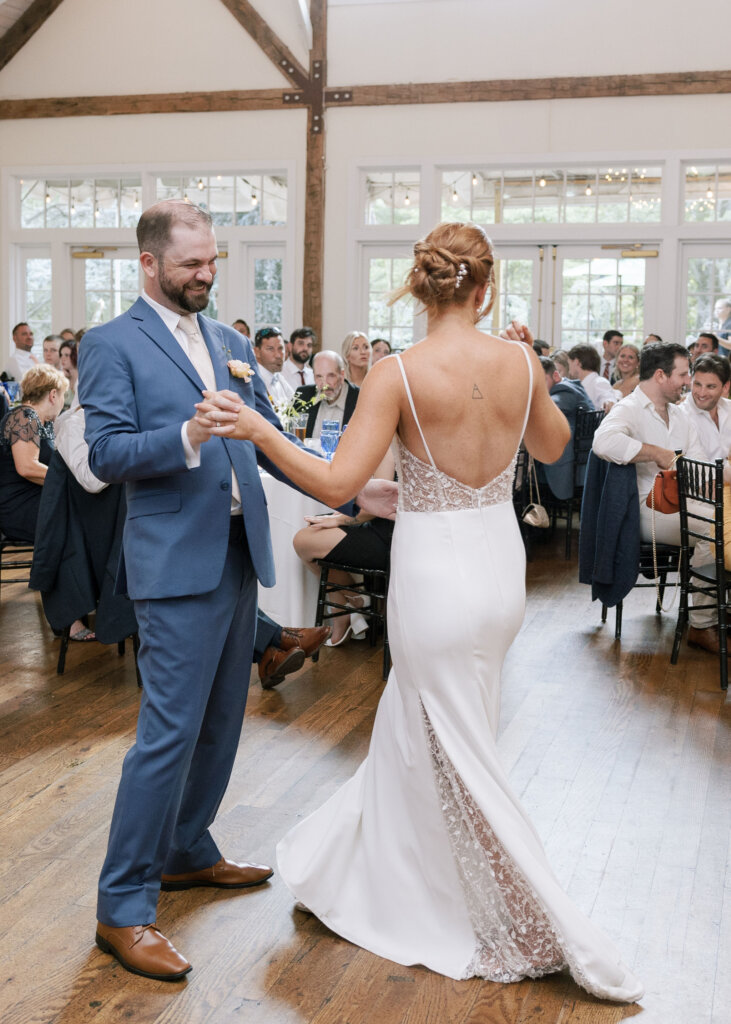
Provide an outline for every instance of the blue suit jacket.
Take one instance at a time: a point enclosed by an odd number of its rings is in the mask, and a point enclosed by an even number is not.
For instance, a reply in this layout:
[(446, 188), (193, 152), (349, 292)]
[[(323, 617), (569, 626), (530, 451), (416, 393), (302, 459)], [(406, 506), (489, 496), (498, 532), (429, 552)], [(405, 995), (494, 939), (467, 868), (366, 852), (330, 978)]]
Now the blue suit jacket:
[[(128, 312), (85, 334), (79, 360), (79, 392), (86, 418), (86, 432), (91, 470), (103, 481), (127, 483), (127, 516), (118, 587), (135, 599), (167, 598), (210, 592), (221, 580), (229, 535), (232, 465), (240, 487), (247, 539), (256, 576), (264, 586), (273, 586), (275, 579), (266, 502), (258, 471), (258, 462), (279, 479), (287, 479), (252, 443), (214, 437), (201, 446), (201, 465), (189, 471), (181, 438), (181, 425), (191, 417), (204, 385), (191, 362), (156, 312), (140, 298)], [(256, 375), (248, 383), (229, 374), (228, 359), (242, 360), (258, 367), (250, 341), (238, 332), (199, 313), (200, 330), (211, 355), (218, 389), (230, 389), (281, 430), (260, 376)]]
[(574, 437), (576, 422), (576, 414), (579, 408), (593, 409), (593, 405), (580, 382), (574, 381), (562, 380), (551, 387), (550, 397), (567, 418), (571, 431), (571, 435), (562, 455), (555, 463), (542, 465), (546, 480), (554, 496), (560, 500), (567, 500), (574, 495)]

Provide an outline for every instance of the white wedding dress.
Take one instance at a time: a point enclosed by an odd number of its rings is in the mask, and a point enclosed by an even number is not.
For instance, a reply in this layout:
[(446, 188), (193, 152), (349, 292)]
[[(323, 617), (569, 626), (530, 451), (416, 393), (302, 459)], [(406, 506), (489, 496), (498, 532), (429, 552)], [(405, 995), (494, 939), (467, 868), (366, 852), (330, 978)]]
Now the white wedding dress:
[(335, 933), (373, 953), (403, 965), (420, 964), (457, 980), (476, 976), (503, 983), (532, 978), (568, 967), (576, 982), (598, 997), (630, 1002), (642, 997), (642, 985), (622, 963), (616, 947), (569, 900), (551, 871), (539, 838), (513, 792), (498, 759), (496, 746), (502, 662), (523, 621), (525, 596), (525, 554), (512, 503), (514, 462), (485, 486), (476, 490), (437, 470), (419, 424), (403, 366), (399, 360), (406, 390), (430, 465), (417, 458), (398, 439), (400, 488), (399, 509), (393, 538), (388, 620), (393, 667), (378, 708), (368, 755), (354, 776), (324, 804), (289, 832), (277, 847), (279, 870), (290, 891)]

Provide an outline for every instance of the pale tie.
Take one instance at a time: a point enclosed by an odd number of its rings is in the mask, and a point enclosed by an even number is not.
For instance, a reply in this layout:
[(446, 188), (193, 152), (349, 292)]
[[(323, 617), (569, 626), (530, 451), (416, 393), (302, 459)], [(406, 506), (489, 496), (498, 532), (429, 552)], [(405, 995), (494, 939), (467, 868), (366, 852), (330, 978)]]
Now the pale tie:
[[(190, 315), (185, 315), (180, 317), (178, 326), (186, 335), (188, 343), (188, 357), (198, 373), (205, 386), (206, 390), (213, 391), (217, 390), (212, 360), (204, 340), (197, 326), (197, 321)], [(241, 505), (241, 493), (232, 465), (231, 476), (232, 509), (238, 511)]]
[(191, 315), (180, 316), (178, 327), (186, 334), (188, 343), (188, 355), (191, 362), (197, 371), (207, 390), (216, 391), (215, 375), (209, 351), (195, 321)]

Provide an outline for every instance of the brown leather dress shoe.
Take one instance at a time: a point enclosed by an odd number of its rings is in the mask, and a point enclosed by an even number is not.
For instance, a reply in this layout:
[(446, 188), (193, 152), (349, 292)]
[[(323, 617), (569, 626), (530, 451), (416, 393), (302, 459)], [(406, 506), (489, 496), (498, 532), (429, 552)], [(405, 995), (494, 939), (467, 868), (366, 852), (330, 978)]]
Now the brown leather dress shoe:
[(301, 647), (295, 646), (288, 650), (282, 650), (272, 647), (266, 649), (258, 665), (259, 676), (262, 688), (268, 689), (272, 688), (283, 680), (286, 675), (299, 669), (304, 664), (305, 654)]
[[(700, 629), (690, 626), (688, 630), (687, 641), (690, 646), (700, 647), (717, 656), (720, 654), (720, 647), (717, 629), (714, 627), (709, 627)], [(731, 649), (727, 649), (727, 658), (731, 656)]]
[(139, 926), (117, 927), (108, 926), (98, 922), (96, 934), (96, 944), (101, 950), (114, 956), (125, 969), (133, 973), (152, 979), (166, 981), (180, 981), (193, 968), (154, 924)]
[(306, 628), (282, 627), (281, 649), (286, 650), (299, 646), (304, 652), (306, 657), (311, 657), (331, 635), (333, 629), (328, 626)]
[(161, 887), (163, 891), (183, 890), (196, 887), (209, 887), (225, 889), (247, 888), (257, 886), (267, 881), (273, 874), (273, 869), (268, 866), (234, 862), (221, 858), (217, 863), (208, 868), (194, 872), (162, 876)]

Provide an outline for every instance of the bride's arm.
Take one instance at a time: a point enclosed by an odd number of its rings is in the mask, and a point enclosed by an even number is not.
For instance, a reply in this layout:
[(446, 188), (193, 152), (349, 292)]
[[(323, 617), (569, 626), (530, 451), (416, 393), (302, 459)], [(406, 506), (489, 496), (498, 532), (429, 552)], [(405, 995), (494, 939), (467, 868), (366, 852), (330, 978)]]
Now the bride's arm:
[(206, 400), (198, 405), (196, 419), (220, 436), (253, 441), (283, 472), (291, 481), (331, 507), (339, 507), (358, 493), (378, 468), (393, 438), (399, 419), (399, 381), (394, 360), (382, 359), (372, 368), (360, 390), (355, 411), (344, 432), (331, 462), (318, 458), (294, 445), (275, 427), (248, 406), (241, 406), (226, 398), (225, 394), (205, 392)]

